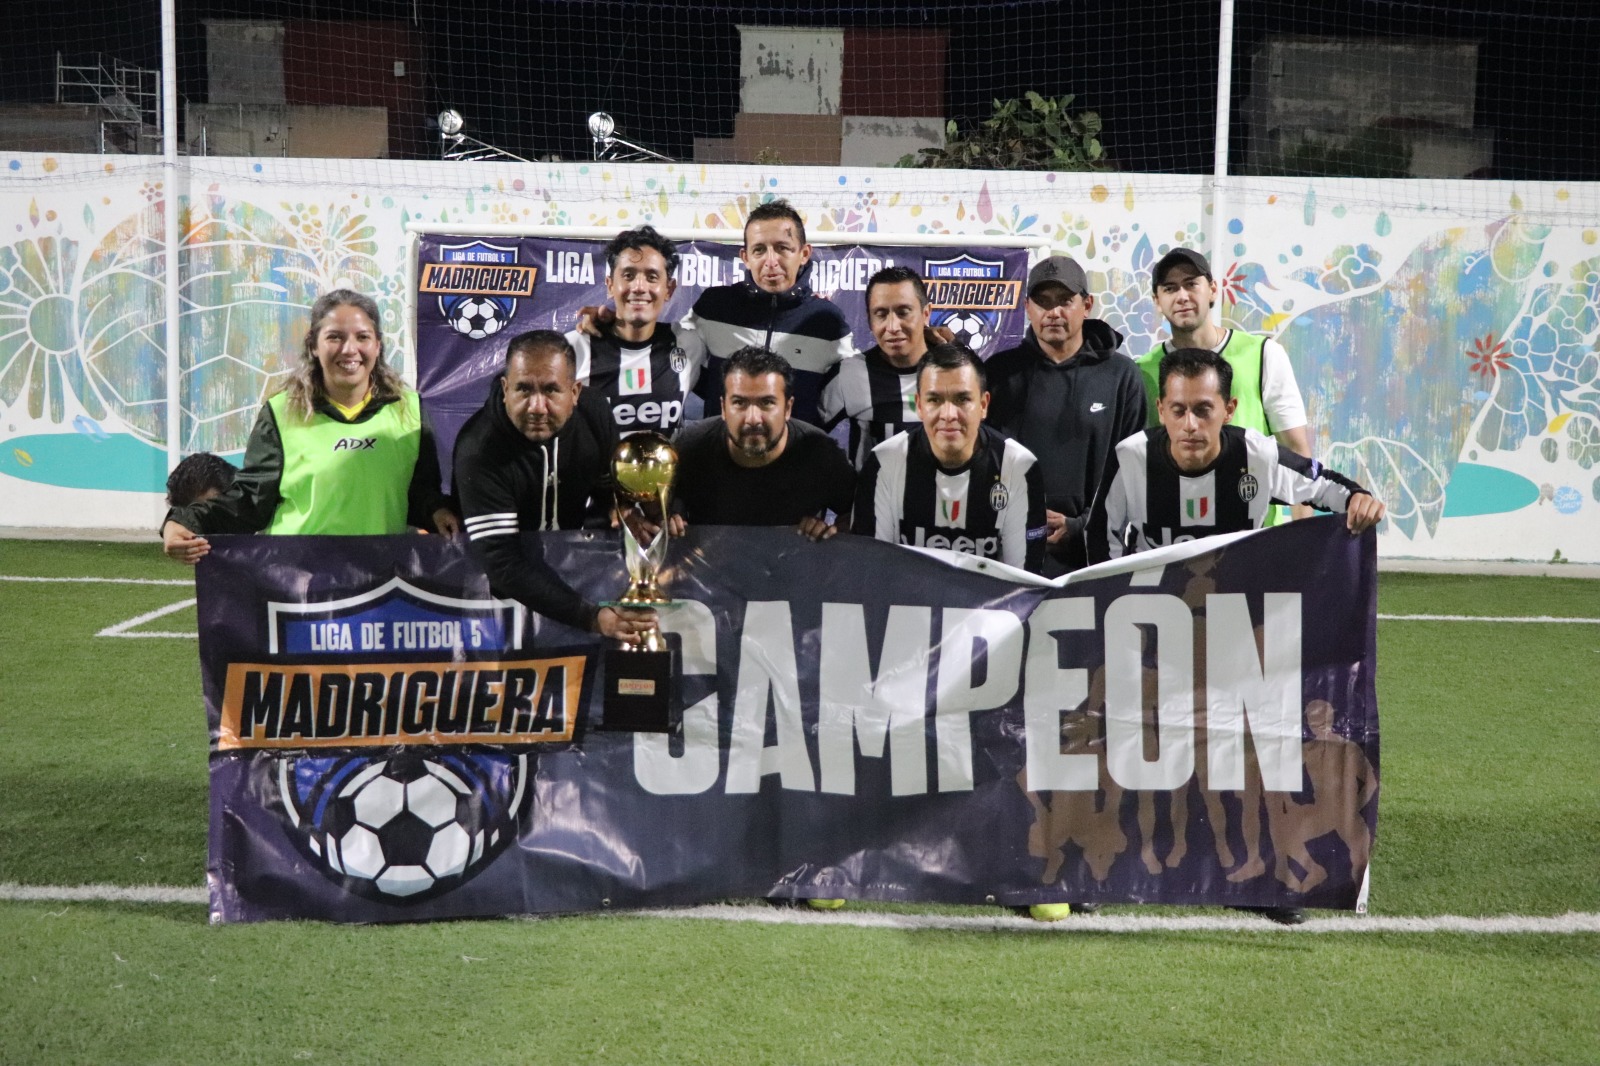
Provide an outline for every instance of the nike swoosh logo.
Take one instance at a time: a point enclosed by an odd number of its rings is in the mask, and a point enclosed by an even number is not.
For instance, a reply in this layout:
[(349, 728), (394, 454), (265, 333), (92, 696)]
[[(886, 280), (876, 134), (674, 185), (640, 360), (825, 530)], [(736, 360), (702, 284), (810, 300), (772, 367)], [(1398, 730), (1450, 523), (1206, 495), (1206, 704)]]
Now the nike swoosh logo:
[(1100, 402), (1096, 402), (1091, 404), (1089, 409), (1090, 413), (1096, 413), (1105, 409), (1105, 404)]

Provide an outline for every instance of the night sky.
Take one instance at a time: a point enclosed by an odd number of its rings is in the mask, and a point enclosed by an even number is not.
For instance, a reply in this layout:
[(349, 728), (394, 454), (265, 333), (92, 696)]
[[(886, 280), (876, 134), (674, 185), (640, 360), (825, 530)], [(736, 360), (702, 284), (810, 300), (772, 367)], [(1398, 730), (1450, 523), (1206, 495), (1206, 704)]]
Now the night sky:
[[(515, 13), (501, 0), (179, 0), (180, 91), (187, 100), (206, 101), (203, 18), (395, 20), (411, 24), (425, 45), (427, 114), (450, 105), (466, 114), (469, 132), (521, 154), (586, 159), (591, 146), (583, 124), (591, 110), (610, 110), (621, 134), (678, 158), (691, 157), (694, 136), (731, 136), (739, 99), (739, 24), (946, 28), (951, 36), (946, 97), (951, 118), (986, 117), (991, 101), (1033, 89), (1048, 95), (1078, 93), (1077, 105), (1100, 111), (1106, 125), (1103, 140), (1116, 167), (1128, 171), (1210, 172), (1216, 72), (1217, 0), (1130, 0), (1124, 3), (1030, 2), (879, 4), (777, 0), (764, 4), (684, 3), (525, 3)], [(1587, 0), (1404, 2), (1239, 0), (1236, 11), (1234, 159), (1242, 158), (1244, 129), (1237, 107), (1248, 91), (1249, 56), (1269, 34), (1450, 38), (1480, 41), (1477, 125), (1496, 132), (1495, 178), (1600, 180), (1600, 93), (1593, 92), (1595, 55), (1600, 55), (1600, 15)], [(155, 0), (10, 0), (0, 18), (6, 54), (0, 66), (0, 100), (53, 100), (55, 51), (81, 57), (99, 50), (148, 66), (159, 66), (159, 12)]]

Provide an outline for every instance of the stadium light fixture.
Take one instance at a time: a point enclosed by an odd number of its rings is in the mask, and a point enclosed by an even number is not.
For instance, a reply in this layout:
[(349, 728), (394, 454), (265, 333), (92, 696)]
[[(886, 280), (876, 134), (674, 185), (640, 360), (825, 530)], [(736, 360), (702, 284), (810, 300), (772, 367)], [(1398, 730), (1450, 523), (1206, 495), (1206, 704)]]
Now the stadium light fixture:
[(634, 161), (651, 160), (663, 162), (674, 162), (670, 157), (616, 136), (616, 122), (610, 114), (603, 112), (594, 112), (587, 119), (587, 128), (593, 140), (593, 158), (597, 161)]
[(527, 163), (531, 161), (482, 141), (464, 133), (464, 119), (461, 113), (454, 109), (446, 109), (437, 115), (437, 124), (440, 131), (442, 158), (446, 160), (461, 161), (505, 160)]

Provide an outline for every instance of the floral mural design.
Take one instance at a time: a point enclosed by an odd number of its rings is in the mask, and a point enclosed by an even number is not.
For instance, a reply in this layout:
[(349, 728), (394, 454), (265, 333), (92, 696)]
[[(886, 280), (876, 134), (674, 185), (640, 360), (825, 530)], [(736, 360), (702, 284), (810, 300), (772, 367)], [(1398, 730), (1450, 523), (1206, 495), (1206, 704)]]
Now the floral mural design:
[(1507, 369), (1509, 365), (1504, 343), (1495, 340), (1493, 334), (1486, 334), (1482, 339), (1474, 339), (1471, 347), (1466, 354), (1470, 362), (1470, 370), (1481, 377), (1495, 377), (1500, 370)]
[(133, 435), (150, 445), (164, 446), (167, 426), (166, 337), (162, 327), (165, 293), (164, 203), (155, 203), (122, 220), (99, 241), (85, 266), (79, 289), (79, 347), (93, 384), (106, 405)]
[(1536, 287), (1526, 309), (1505, 335), (1506, 357), (1496, 362), (1495, 383), (1474, 436), (1482, 447), (1493, 450), (1513, 450), (1527, 438), (1559, 430), (1556, 420), (1565, 415), (1600, 421), (1600, 316), (1593, 302), (1600, 293), (1600, 259), (1574, 265), (1567, 285), (1543, 284)]
[[(1326, 304), (1291, 319), (1283, 338), (1306, 397), (1316, 453), (1334, 455), (1330, 448), (1385, 449), (1385, 458), (1369, 467), (1382, 475), (1371, 484), (1383, 497), (1417, 501), (1414, 510), (1396, 510), (1392, 521), (1409, 538), (1420, 528), (1432, 534), (1445, 511), (1441, 487), (1449, 484), (1475, 414), (1474, 374), (1461, 356), (1456, 337), (1502, 335), (1519, 311), (1524, 291), (1497, 271), (1483, 245), (1473, 241), (1468, 231), (1457, 229), (1440, 234), (1418, 247), (1392, 277), (1375, 289)], [(1303, 281), (1326, 280), (1333, 275), (1324, 274)], [(1502, 390), (1511, 375), (1499, 376)]]
[(22, 407), (33, 417), (59, 422), (67, 419), (70, 402), (79, 405), (93, 418), (104, 417), (105, 407), (89, 384), (87, 370), (78, 348), (76, 282), (78, 242), (47, 236), (25, 240), (0, 248), (0, 403)]
[(1341, 295), (1378, 284), (1382, 279), (1379, 269), (1383, 261), (1383, 255), (1366, 244), (1356, 245), (1340, 245), (1331, 251), (1320, 268), (1307, 268), (1293, 275), (1305, 284), (1331, 294)]
[[(238, 452), (260, 407), (298, 355), (310, 302), (331, 286), (350, 286), (377, 298), (391, 355), (403, 367), (409, 352), (406, 225), (554, 225), (739, 230), (754, 205), (781, 196), (794, 200), (818, 233), (1021, 235), (1082, 261), (1097, 295), (1095, 314), (1123, 334), (1129, 355), (1145, 353), (1166, 334), (1148, 287), (1152, 262), (1177, 245), (1203, 250), (1216, 269), (1224, 324), (1282, 338), (1306, 396), (1316, 453), (1380, 491), (1391, 506), (1383, 537), (1403, 551), (1428, 554), (1456, 519), (1521, 511), (1537, 539), (1558, 528), (1595, 533), (1600, 472), (1600, 263), (1583, 220), (1595, 218), (1593, 189), (1544, 195), (1541, 208), (1525, 210), (1509, 189), (1502, 217), (1484, 213), (1485, 182), (1453, 214), (1448, 190), (1424, 212), (1398, 191), (1388, 204), (1346, 202), (1338, 182), (1310, 182), (1300, 191), (1245, 182), (1230, 192), (1225, 248), (1213, 248), (1203, 182), (1163, 176), (1120, 175), (1114, 184), (1054, 174), (943, 173), (934, 185), (921, 172), (575, 164), (515, 168), (476, 163), (420, 183), (382, 162), (354, 166), (344, 188), (292, 159), (198, 164), (180, 217), (180, 448)], [(0, 174), (8, 231), (0, 241), (0, 434), (0, 475), (43, 485), (158, 491), (167, 440), (164, 229), (167, 185), (155, 168), (115, 173), (97, 159), (68, 160), (49, 172), (26, 156)], [(49, 459), (41, 437), (75, 442), (83, 459)], [(72, 472), (96, 464), (104, 466), (92, 484)], [(123, 467), (99, 460), (127, 444)], [(1558, 542), (1570, 559), (1583, 537)]]
[(342, 286), (373, 295), (379, 304), (388, 352), (397, 365), (403, 365), (408, 332), (403, 313), (403, 259), (380, 260), (375, 226), (350, 207), (301, 202), (281, 204), (282, 217), (255, 205), (212, 196), (195, 205), (183, 236), (185, 285), (182, 291), (184, 448), (228, 453), (242, 449), (261, 403), (294, 366), (307, 325), (306, 315), (318, 294)]

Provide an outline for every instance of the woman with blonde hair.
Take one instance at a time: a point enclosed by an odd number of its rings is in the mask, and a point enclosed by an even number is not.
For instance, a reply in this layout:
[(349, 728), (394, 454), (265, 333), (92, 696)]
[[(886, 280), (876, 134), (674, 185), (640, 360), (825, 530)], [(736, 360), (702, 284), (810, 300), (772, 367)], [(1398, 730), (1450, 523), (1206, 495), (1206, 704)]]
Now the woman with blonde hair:
[(434, 438), (415, 391), (407, 387), (386, 360), (378, 307), (369, 296), (341, 288), (325, 294), (314, 303), (301, 357), (285, 389), (269, 398), (260, 411), (248, 443), (242, 467), (230, 488), (219, 496), (169, 511), (161, 531), (166, 555), (192, 565), (210, 549), (204, 534), (266, 532), (271, 534), (394, 535), (422, 526), (453, 537), (460, 525), (442, 492)]

